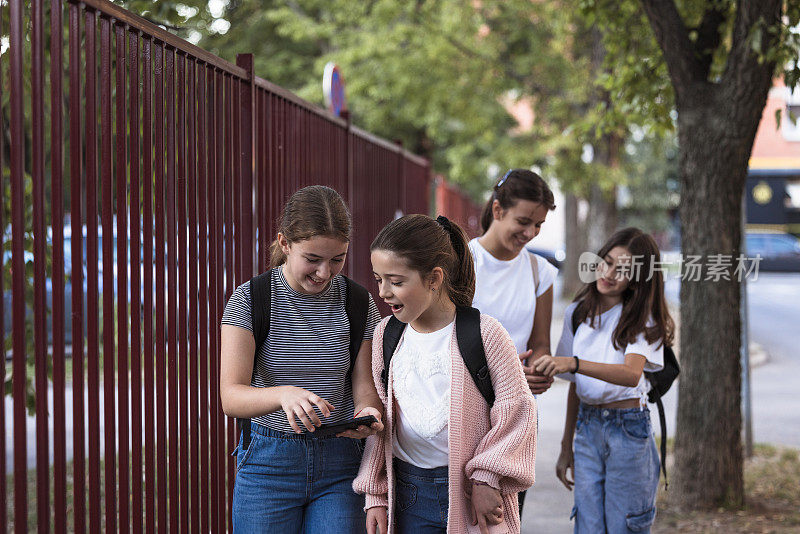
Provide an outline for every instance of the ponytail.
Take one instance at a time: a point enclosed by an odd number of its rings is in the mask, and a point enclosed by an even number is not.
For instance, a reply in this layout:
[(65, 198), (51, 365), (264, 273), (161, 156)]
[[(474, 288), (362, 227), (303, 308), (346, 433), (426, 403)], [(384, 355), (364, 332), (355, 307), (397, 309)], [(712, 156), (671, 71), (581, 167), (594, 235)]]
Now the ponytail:
[(499, 203), (501, 208), (505, 210), (514, 206), (518, 200), (526, 200), (541, 204), (550, 211), (555, 210), (554, 196), (552, 191), (542, 177), (528, 169), (511, 169), (503, 176), (492, 189), (492, 194), (483, 209), (481, 217), (481, 225), (483, 232), (487, 232), (493, 220), (492, 206), (496, 199)]
[(440, 267), (444, 274), (442, 289), (456, 306), (471, 306), (475, 290), (475, 273), (473, 259), (468, 247), (468, 237), (459, 225), (442, 216), (435, 220), (425, 215), (415, 214), (405, 216), (393, 221), (383, 228), (370, 246), (370, 251), (381, 250), (391, 252), (404, 259), (410, 268), (419, 272), (423, 278), (429, 275), (435, 267)]
[(473, 258), (468, 248), (468, 239), (463, 229), (456, 223), (452, 222), (444, 216), (438, 216), (436, 222), (448, 232), (451, 245), (456, 259), (454, 272), (451, 273), (449, 296), (456, 306), (466, 307), (471, 306), (474, 296), (476, 280)]

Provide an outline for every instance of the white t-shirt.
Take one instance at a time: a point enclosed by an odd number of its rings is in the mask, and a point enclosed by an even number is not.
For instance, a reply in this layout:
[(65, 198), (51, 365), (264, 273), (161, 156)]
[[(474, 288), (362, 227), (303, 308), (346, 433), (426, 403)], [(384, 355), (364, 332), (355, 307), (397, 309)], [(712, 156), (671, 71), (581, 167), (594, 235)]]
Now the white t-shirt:
[[(622, 302), (595, 318), (595, 328), (590, 327), (588, 320), (579, 325), (574, 335), (572, 331), (572, 315), (578, 304), (573, 302), (565, 311), (563, 331), (555, 355), (560, 356), (577, 356), (582, 360), (611, 364), (624, 364), (626, 354), (640, 354), (646, 358), (644, 371), (653, 372), (664, 368), (664, 349), (660, 339), (653, 343), (648, 343), (643, 332), (639, 334), (634, 343), (629, 344), (621, 350), (614, 349), (612, 338), (621, 316)], [(643, 372), (636, 387), (630, 387), (615, 385), (608, 382), (580, 374), (565, 373), (557, 376), (576, 383), (576, 392), (580, 400), (588, 404), (601, 404), (638, 397), (645, 404), (647, 394), (651, 387)], [(648, 326), (653, 324), (651, 319)]]
[(421, 468), (432, 468), (448, 465), (449, 449), (448, 439), (451, 363), (450, 346), (455, 320), (445, 327), (432, 333), (419, 333), (408, 324), (392, 359), (392, 378), (394, 397), (397, 406), (393, 448), (395, 457)]
[(519, 354), (526, 351), (528, 342), (531, 335), (536, 307), (536, 299), (552, 287), (558, 271), (556, 267), (540, 256), (533, 254), (538, 263), (539, 282), (538, 290), (534, 292), (534, 281), (530, 257), (531, 253), (526, 250), (521, 251), (516, 257), (510, 260), (499, 260), (484, 248), (475, 237), (468, 243), (474, 259), (476, 274), (476, 288), (472, 305), (483, 313), (495, 317), (509, 333)]

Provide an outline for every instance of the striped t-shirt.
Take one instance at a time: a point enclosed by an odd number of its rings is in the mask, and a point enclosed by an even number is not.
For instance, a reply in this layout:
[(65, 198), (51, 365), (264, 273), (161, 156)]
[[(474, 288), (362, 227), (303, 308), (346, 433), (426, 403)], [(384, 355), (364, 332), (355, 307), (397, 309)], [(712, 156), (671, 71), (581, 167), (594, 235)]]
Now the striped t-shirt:
[[(284, 277), (282, 267), (271, 269), (271, 307), (269, 335), (255, 357), (251, 387), (270, 387), (288, 385), (304, 388), (327, 400), (336, 408), (327, 419), (320, 416), (323, 423), (341, 422), (352, 418), (354, 406), (351, 383), (347, 376), (350, 368), (349, 335), (349, 323), (345, 308), (346, 282), (341, 275), (336, 276), (324, 292), (314, 295), (301, 293), (291, 288)], [(225, 308), (221, 323), (253, 331), (250, 301), (250, 281), (236, 288)], [(281, 410), (252, 419), (258, 423), (280, 432), (293, 432), (287, 421), (285, 412)], [(370, 294), (366, 328), (364, 339), (372, 339), (374, 329), (381, 318), (378, 310)]]

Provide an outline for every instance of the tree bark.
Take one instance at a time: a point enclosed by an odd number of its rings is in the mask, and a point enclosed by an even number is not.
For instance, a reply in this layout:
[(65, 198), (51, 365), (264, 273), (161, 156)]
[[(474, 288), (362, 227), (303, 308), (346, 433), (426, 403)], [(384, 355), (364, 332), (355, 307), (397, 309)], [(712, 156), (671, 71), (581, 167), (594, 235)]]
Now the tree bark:
[[(697, 255), (704, 268), (699, 280), (687, 279), (690, 271), (685, 268), (681, 288), (681, 322), (680, 350), (682, 371), (679, 384), (678, 421), (675, 446), (675, 492), (670, 496), (685, 508), (741, 507), (744, 503), (743, 478), (743, 457), (741, 440), (740, 283), (734, 273), (740, 252), (742, 215), (741, 208), (749, 156), (770, 83), (769, 77), (765, 80), (750, 80), (749, 84), (715, 89), (698, 87), (690, 100), (692, 106), (678, 109), (678, 123), (682, 193), (680, 209), (684, 262)], [(718, 253), (732, 259), (728, 280), (711, 277), (706, 268)]]
[(565, 219), (565, 253), (566, 257), (562, 271), (564, 275), (564, 283), (562, 287), (562, 297), (571, 301), (582, 284), (578, 275), (580, 254), (587, 249), (585, 222), (581, 220), (578, 206), (579, 200), (576, 195), (569, 193), (565, 195), (565, 205), (564, 209)]
[[(779, 40), (783, 6), (782, 0), (737, 2), (725, 72), (713, 82), (709, 81), (709, 47), (717, 43), (714, 34), (723, 25), (714, 5), (709, 4), (700, 29), (699, 40), (693, 43), (673, 0), (640, 0), (664, 57), (676, 97), (682, 190), (680, 211), (684, 260), (700, 255), (700, 263), (707, 266), (715, 254), (730, 255), (735, 265), (741, 246), (741, 204), (749, 157), (776, 64), (755, 55), (754, 45), (765, 51), (773, 50)], [(680, 350), (682, 369), (679, 387), (678, 420), (675, 450), (675, 491), (670, 497), (683, 507), (693, 509), (743, 505), (743, 459), (741, 442), (740, 283), (735, 277), (714, 281), (703, 271), (700, 280), (682, 280)], [(761, 26), (755, 43), (750, 40), (754, 28)]]

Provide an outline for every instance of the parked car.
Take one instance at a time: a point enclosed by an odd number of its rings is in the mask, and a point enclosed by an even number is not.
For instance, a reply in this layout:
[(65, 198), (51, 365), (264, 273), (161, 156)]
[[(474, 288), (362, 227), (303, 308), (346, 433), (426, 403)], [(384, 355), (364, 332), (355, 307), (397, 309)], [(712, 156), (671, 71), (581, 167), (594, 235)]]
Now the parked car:
[(753, 258), (760, 254), (761, 258), (758, 267), (759, 271), (790, 272), (800, 272), (800, 239), (789, 233), (769, 232), (771, 233), (750, 231), (746, 233), (746, 257)]
[(562, 267), (566, 256), (564, 251), (559, 249), (557, 250), (544, 249), (533, 247), (525, 247), (528, 251), (543, 257), (549, 261), (553, 265), (560, 270)]
[[(72, 343), (72, 287), (71, 283), (72, 257), (72, 229), (70, 225), (65, 225), (63, 232), (63, 246), (65, 275), (64, 288), (64, 326), (65, 344), (69, 348)], [(87, 226), (82, 225), (82, 287), (84, 320), (83, 325), (85, 335), (87, 328), (86, 315), (88, 282), (87, 277)], [(4, 331), (7, 339), (11, 336), (13, 326), (12, 287), (7, 283), (3, 295), (4, 317)], [(102, 227), (98, 225), (97, 250), (98, 258), (96, 267), (98, 291), (98, 298), (102, 303), (104, 278), (103, 273), (103, 251), (102, 246), (103, 234)], [(52, 298), (53, 284), (48, 272), (45, 282), (46, 305), (48, 309), (47, 326), (47, 343), (52, 344)], [(118, 271), (117, 260), (117, 243), (116, 220), (114, 220), (113, 243), (113, 291), (116, 296)], [(5, 250), (2, 255), (3, 265), (7, 268), (11, 268), (12, 250)], [(130, 275), (130, 248), (128, 252), (127, 279), (127, 292), (129, 300), (131, 296)], [(25, 251), (23, 257), (26, 264), (33, 261), (33, 252)], [(140, 303), (143, 302), (144, 289), (143, 277), (140, 277)], [(26, 304), (26, 314), (32, 318), (33, 311), (30, 304)], [(52, 243), (52, 229), (48, 227), (48, 241)], [(10, 229), (5, 238), (6, 242), (10, 241)], [(140, 243), (140, 262), (142, 257), (143, 248)], [(144, 264), (140, 263), (140, 269), (144, 269)], [(7, 280), (12, 278), (8, 275)]]

